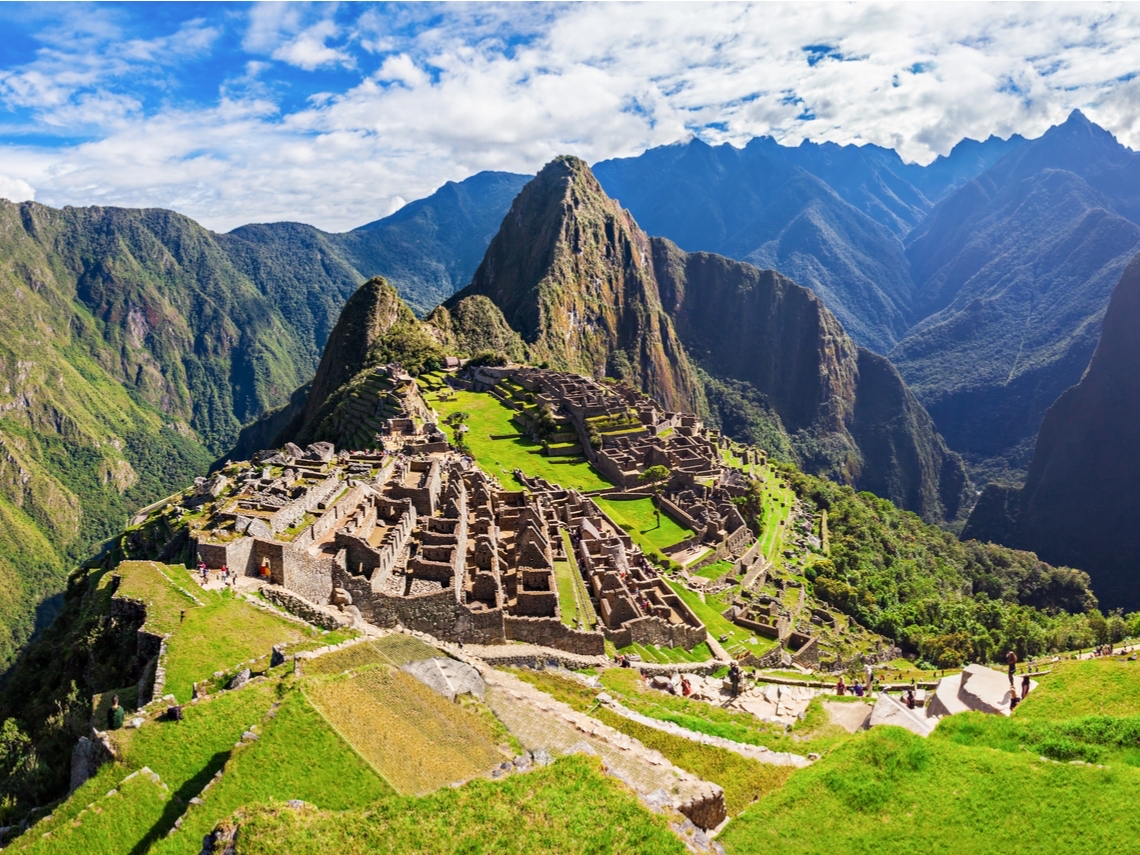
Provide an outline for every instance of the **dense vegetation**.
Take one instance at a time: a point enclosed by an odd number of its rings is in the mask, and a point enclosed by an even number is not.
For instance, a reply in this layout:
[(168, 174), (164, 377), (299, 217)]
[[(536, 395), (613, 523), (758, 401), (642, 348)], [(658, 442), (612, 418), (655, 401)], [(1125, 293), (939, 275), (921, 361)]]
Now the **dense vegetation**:
[(1133, 618), (1101, 615), (1085, 572), (1044, 564), (1033, 554), (975, 541), (960, 542), (955, 536), (880, 498), (809, 476), (785, 464), (782, 470), (799, 495), (827, 513), (830, 553), (807, 569), (815, 594), (870, 629), (895, 640), (904, 650), (942, 668), (974, 661), (990, 661), (1012, 648), (1021, 658), (1119, 640), (1130, 634)]

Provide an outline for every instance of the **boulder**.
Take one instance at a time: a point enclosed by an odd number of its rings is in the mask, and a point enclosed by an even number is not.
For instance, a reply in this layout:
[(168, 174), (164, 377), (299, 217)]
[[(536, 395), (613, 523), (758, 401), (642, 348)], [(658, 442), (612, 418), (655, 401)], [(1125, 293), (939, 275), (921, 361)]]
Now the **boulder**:
[(316, 460), (326, 463), (332, 460), (335, 455), (335, 446), (330, 442), (323, 441), (310, 444), (305, 450), (305, 456), (307, 459)]
[(902, 702), (882, 691), (875, 703), (870, 715), (867, 726), (872, 727), (883, 725), (890, 725), (902, 727), (917, 735), (924, 737), (929, 736), (937, 722), (926, 718), (919, 711), (910, 709)]
[(303, 457), (305, 452), (300, 447), (293, 443), (290, 442), (285, 444), (283, 450), (286, 455), (291, 458), (298, 459)]
[(483, 679), (476, 669), (464, 663), (440, 657), (406, 663), (401, 669), (437, 693), (454, 702), (458, 695), (470, 694), (482, 700), (484, 696), (485, 687)]
[(227, 688), (229, 690), (239, 689), (248, 683), (251, 678), (251, 671), (248, 667), (241, 671), (228, 683)]
[[(1007, 674), (978, 664), (967, 665), (960, 674), (941, 679), (929, 708), (929, 715), (939, 717), (969, 711), (975, 711), (991, 714), (1010, 715), (1011, 688)], [(1020, 693), (1020, 676), (1014, 680)], [(1036, 688), (1036, 681), (1030, 681), (1030, 691)]]
[(245, 533), (250, 536), (269, 540), (273, 538), (273, 533), (269, 526), (264, 520), (258, 519), (252, 519), (247, 527)]

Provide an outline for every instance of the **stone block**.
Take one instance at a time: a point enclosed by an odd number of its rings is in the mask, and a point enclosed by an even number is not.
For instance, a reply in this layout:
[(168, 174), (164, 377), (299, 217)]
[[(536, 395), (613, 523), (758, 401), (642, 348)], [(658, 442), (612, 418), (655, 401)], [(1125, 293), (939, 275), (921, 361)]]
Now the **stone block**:
[(458, 695), (470, 694), (482, 700), (484, 696), (485, 687), (483, 679), (476, 669), (464, 663), (440, 657), (421, 660), (405, 664), (401, 669), (437, 693), (454, 701)]
[(924, 737), (929, 736), (937, 722), (924, 717), (917, 711), (912, 711), (896, 698), (891, 697), (883, 691), (879, 696), (872, 710), (867, 727), (873, 727), (883, 725), (890, 725), (902, 727), (917, 735)]

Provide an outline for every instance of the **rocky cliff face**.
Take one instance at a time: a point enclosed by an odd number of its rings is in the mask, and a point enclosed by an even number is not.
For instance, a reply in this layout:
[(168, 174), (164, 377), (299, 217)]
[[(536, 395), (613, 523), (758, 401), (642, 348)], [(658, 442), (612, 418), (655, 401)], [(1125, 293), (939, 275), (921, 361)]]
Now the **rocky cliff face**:
[(446, 303), (449, 309), (471, 295), (484, 295), (500, 308), (508, 324), (524, 337), (531, 361), (595, 376), (613, 376), (635, 383), (672, 410), (697, 411), (703, 407), (700, 385), (661, 305), (652, 267), (648, 238), (618, 203), (606, 196), (586, 164), (575, 157), (560, 157), (546, 166), (518, 195), (469, 286)]
[(778, 417), (803, 468), (881, 495), (930, 519), (953, 519), (959, 512), (967, 483), (960, 459), (948, 450), (930, 419), (888, 360), (854, 344), (831, 313), (812, 292), (775, 272), (706, 253), (686, 254), (664, 239), (653, 238), (654, 264), (663, 302), (689, 355), (708, 375), (747, 383), (764, 397)]
[(1103, 607), (1140, 609), (1140, 563), (1135, 545), (1135, 533), (1140, 526), (1140, 511), (1132, 495), (1140, 478), (1140, 338), (1140, 254), (1129, 263), (1112, 294), (1104, 319), (1099, 343), (1083, 378), (1055, 401), (1043, 419), (1023, 490), (990, 486), (972, 514), (963, 536), (990, 540), (1035, 551), (1046, 561), (1066, 564), (1088, 571)]

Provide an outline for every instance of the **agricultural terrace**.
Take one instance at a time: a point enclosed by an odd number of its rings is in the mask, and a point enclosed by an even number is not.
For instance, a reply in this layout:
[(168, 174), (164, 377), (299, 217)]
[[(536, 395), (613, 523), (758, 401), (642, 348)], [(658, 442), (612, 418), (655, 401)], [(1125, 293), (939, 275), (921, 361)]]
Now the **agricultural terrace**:
[(736, 625), (723, 616), (722, 612), (729, 607), (725, 597), (730, 599), (736, 589), (730, 589), (727, 595), (720, 596), (694, 592), (683, 585), (671, 579), (666, 579), (671, 588), (690, 608), (704, 624), (710, 634), (717, 639), (728, 637), (721, 644), (731, 656), (738, 656), (748, 651), (759, 655), (775, 646), (776, 640), (755, 634), (751, 630)]
[[(517, 468), (529, 476), (540, 477), (561, 486), (586, 491), (601, 489), (611, 486), (583, 457), (549, 457), (543, 454), (543, 446), (522, 435), (520, 426), (513, 421), (515, 412), (490, 394), (450, 389), (442, 399), (439, 392), (425, 392), (425, 398), (440, 416), (442, 425), (448, 416), (457, 412), (467, 413), (465, 441), (473, 456), (486, 472), (497, 477), (505, 484), (516, 483), (512, 472)], [(444, 424), (450, 439), (455, 442), (455, 429)]]
[[(166, 690), (182, 702), (190, 700), (194, 682), (210, 677), (215, 671), (228, 671), (249, 659), (267, 656), (273, 645), (315, 641), (322, 636), (319, 631), (256, 608), (227, 590), (205, 590), (194, 581), (185, 567), (146, 561), (130, 561), (120, 564), (117, 573), (122, 577), (117, 595), (143, 601), (147, 606), (147, 619), (143, 628), (160, 635), (167, 635)], [(99, 584), (104, 587), (112, 582), (108, 573)]]
[(284, 851), (296, 855), (363, 855), (376, 852), (425, 853), (511, 853), (575, 855), (579, 853), (638, 852), (683, 855), (689, 850), (667, 826), (665, 818), (648, 812), (626, 786), (602, 773), (599, 759), (572, 755), (548, 767), (498, 781), (475, 781), (459, 789), (446, 788), (421, 799), (393, 797), (363, 811), (336, 813), (308, 808), (294, 810), (270, 805), (245, 814), (234, 855), (275, 855)]

